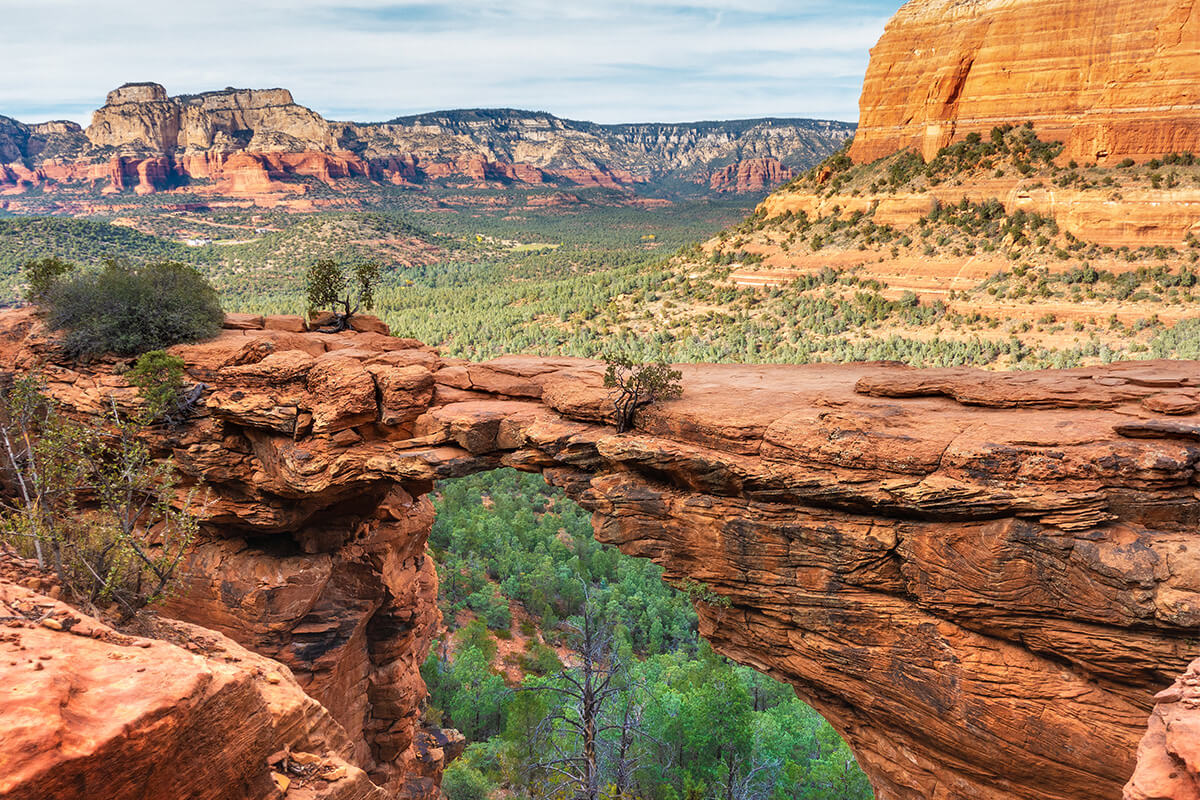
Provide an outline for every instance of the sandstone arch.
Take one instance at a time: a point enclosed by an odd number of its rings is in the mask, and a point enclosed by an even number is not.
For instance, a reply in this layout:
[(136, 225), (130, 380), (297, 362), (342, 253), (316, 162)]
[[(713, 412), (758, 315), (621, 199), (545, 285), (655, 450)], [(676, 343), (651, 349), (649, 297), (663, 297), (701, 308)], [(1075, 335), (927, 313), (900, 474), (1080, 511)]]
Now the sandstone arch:
[[(177, 349), (194, 377), (209, 384), (204, 414), (161, 440), (187, 475), (206, 480), (215, 493), (204, 512), (214, 535), (197, 549), (193, 580), (171, 611), (284, 663), (352, 735), (355, 760), (375, 782), (408, 797), (429, 796), (437, 769), (435, 733), (418, 730), (419, 666), (436, 623), (432, 565), (424, 556), (432, 481), (503, 465), (538, 471), (593, 513), (597, 537), (662, 565), (668, 576), (700, 579), (733, 602), (727, 611), (699, 608), (702, 632), (720, 652), (788, 681), (848, 739), (882, 800), (1116, 797), (1130, 774), (1155, 690), (1169, 685), (1196, 652), (1200, 605), (1196, 463), (1200, 456), (1200, 362), (1144, 362), (1056, 372), (999, 374), (966, 369), (916, 370), (885, 364), (789, 366), (685, 365), (683, 398), (642, 414), (636, 433), (618, 436), (603, 421), (608, 409), (595, 362), (511, 356), (478, 365), (445, 358), (417, 342), (374, 333), (304, 334), (287, 319), (243, 319), (212, 342)], [(79, 370), (50, 365), (50, 391), (81, 414), (129, 391), (106, 364)], [(22, 368), (55, 352), (27, 311), (0, 317), (5, 364)]]

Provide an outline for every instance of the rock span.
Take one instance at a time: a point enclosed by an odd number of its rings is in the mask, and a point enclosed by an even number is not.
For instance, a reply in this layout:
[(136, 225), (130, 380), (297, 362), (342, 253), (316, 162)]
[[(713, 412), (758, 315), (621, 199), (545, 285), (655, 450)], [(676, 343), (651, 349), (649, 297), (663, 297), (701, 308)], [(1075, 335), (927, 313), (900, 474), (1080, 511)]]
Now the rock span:
[[(200, 416), (159, 439), (186, 475), (209, 486), (205, 540), (197, 546), (184, 593), (167, 611), (281, 663), (347, 732), (346, 758), (378, 785), (407, 797), (432, 797), (436, 768), (420, 745), (419, 717), (424, 691), (417, 669), (436, 627), (435, 574), (423, 548), (433, 515), (426, 496), (434, 481), (504, 465), (541, 473), (593, 513), (597, 538), (662, 564), (670, 581), (690, 576), (732, 601), (728, 610), (699, 603), (702, 633), (723, 653), (789, 682), (847, 737), (882, 800), (951, 799), (1077, 800), (1116, 796), (1130, 775), (1154, 696), (1195, 657), (1200, 616), (1200, 551), (1193, 536), (1200, 514), (1195, 467), (1200, 455), (1200, 362), (1140, 362), (1064, 371), (999, 374), (967, 369), (918, 370), (887, 364), (784, 366), (685, 365), (683, 398), (642, 412), (635, 433), (614, 435), (599, 364), (581, 359), (510, 356), (479, 364), (446, 358), (412, 340), (392, 338), (368, 319), (370, 332), (303, 333), (300, 319), (237, 316), (215, 341), (173, 349), (208, 388)], [(68, 369), (30, 311), (0, 316), (0, 361), (20, 370), (41, 362), (50, 392), (75, 413), (94, 413), (111, 398), (130, 403), (133, 394), (108, 363)]]
[(569, 185), (627, 188), (663, 178), (710, 184), (714, 191), (759, 191), (790, 174), (789, 167), (808, 167), (835, 149), (854, 131), (851, 124), (818, 120), (772, 119), (674, 124), (600, 125), (561, 119), (545, 113), (492, 109), (437, 112), (376, 123), (330, 122), (295, 101), (287, 89), (236, 89), (170, 97), (160, 84), (135, 82), (111, 91), (86, 130), (69, 121), (28, 125), (0, 116), (0, 193), (20, 193), (37, 186), (56, 188), (75, 183), (97, 185), (108, 194), (128, 189), (143, 195), (185, 186), (235, 198), (306, 192), (302, 176), (332, 184), (349, 177), (407, 186), (439, 181), (462, 185)]
[(911, 0), (892, 19), (872, 52), (860, 102), (860, 123), (849, 155), (857, 162), (871, 161), (912, 146), (929, 160), (939, 149), (975, 130), (987, 134), (993, 126), (1032, 121), (1043, 139), (1065, 142), (1063, 158), (1111, 165), (1127, 157), (1140, 161), (1174, 152), (1200, 152), (1200, 6), (1193, 0)]

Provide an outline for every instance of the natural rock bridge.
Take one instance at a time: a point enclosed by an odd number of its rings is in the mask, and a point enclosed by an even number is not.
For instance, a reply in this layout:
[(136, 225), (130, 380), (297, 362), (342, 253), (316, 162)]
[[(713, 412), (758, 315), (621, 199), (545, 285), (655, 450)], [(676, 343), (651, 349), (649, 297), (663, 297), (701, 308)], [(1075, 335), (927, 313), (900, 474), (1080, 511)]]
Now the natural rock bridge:
[[(376, 333), (305, 334), (296, 318), (238, 319), (213, 342), (177, 348), (193, 378), (209, 385), (202, 412), (184, 428), (161, 435), (184, 473), (211, 488), (205, 540), (196, 547), (186, 588), (166, 612), (225, 634), (251, 650), (285, 664), (349, 734), (343, 753), (389, 793), (431, 797), (440, 765), (437, 733), (419, 728), (424, 689), (417, 671), (437, 627), (436, 574), (423, 549), (434, 516), (427, 495), (434, 481), (503, 465), (539, 472), (593, 513), (597, 538), (662, 565), (668, 578), (701, 580), (733, 604), (727, 609), (698, 604), (702, 633), (719, 651), (790, 683), (848, 739), (881, 800), (1117, 798), (1132, 774), (1155, 692), (1170, 685), (1200, 649), (1200, 507), (1195, 466), (1200, 458), (1200, 363), (1157, 361), (1076, 370), (1001, 374), (969, 369), (918, 370), (890, 364), (783, 366), (684, 365), (683, 398), (640, 412), (635, 433), (615, 435), (598, 363), (579, 359), (512, 356), (477, 364), (446, 358), (417, 342)], [(0, 316), (3, 362), (20, 369), (42, 361), (51, 393), (80, 414), (133, 395), (110, 363), (74, 368), (56, 363), (54, 346), (28, 311)], [(1162, 715), (1146, 744), (1142, 780), (1191, 785), (1192, 774), (1174, 759)], [(322, 797), (374, 797), (361, 781), (356, 792)]]

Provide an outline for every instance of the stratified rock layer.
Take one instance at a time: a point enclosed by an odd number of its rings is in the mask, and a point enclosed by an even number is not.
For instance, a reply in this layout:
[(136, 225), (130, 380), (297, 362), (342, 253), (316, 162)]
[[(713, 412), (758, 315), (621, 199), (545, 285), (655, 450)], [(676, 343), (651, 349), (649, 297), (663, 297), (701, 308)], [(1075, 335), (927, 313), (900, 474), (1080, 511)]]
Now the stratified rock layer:
[[(435, 481), (505, 465), (541, 473), (592, 512), (598, 538), (663, 565), (668, 580), (702, 580), (731, 606), (699, 605), (702, 632), (720, 651), (790, 683), (847, 737), (882, 800), (1079, 800), (1118, 796), (1131, 775), (1153, 697), (1194, 659), (1200, 612), (1200, 550), (1193, 535), (1200, 518), (1196, 473), (1200, 452), (1200, 363), (1158, 361), (1065, 371), (998, 374), (969, 369), (917, 370), (886, 364), (787, 366), (683, 365), (683, 397), (640, 412), (636, 431), (614, 435), (601, 364), (581, 359), (510, 356), (479, 364), (444, 358), (419, 343), (374, 333), (298, 334), (241, 317), (216, 341), (174, 349), (207, 387), (200, 415), (160, 441), (188, 476), (210, 487), (205, 541), (196, 549), (188, 588), (170, 610), (284, 663), (350, 734), (354, 760), (377, 784), (410, 796), (428, 796), (436, 776), (421, 745), (416, 710), (425, 692), (416, 669), (432, 633), (432, 574), (422, 550), (431, 519), (425, 494)], [(133, 397), (102, 363), (85, 372), (52, 364), (44, 368), (50, 392), (79, 413)], [(0, 316), (0, 360), (26, 368), (55, 351), (28, 311)]]
[(893, 17), (872, 53), (860, 101), (860, 123), (849, 155), (862, 163), (911, 147), (929, 159), (942, 147), (976, 130), (985, 134), (994, 126), (1032, 121), (1042, 139), (1065, 142), (1064, 159), (1113, 164), (1129, 156), (1139, 161), (1174, 152), (1200, 152), (1200, 9), (1194, 0), (910, 0)]
[(820, 120), (770, 119), (672, 124), (601, 125), (561, 119), (545, 113), (495, 109), (438, 112), (377, 123), (330, 122), (295, 101), (287, 89), (233, 89), (172, 97), (157, 83), (134, 83), (113, 90), (85, 130), (71, 122), (28, 125), (0, 116), (0, 193), (21, 193), (31, 188), (88, 182), (109, 193), (129, 190), (146, 195), (187, 185), (190, 190), (243, 198), (306, 191), (305, 177), (333, 185), (349, 177), (407, 186), (447, 181), (457, 185), (552, 184), (627, 188), (658, 179), (681, 179), (726, 191), (758, 191), (781, 180), (790, 170), (815, 164), (852, 134), (853, 124)]
[[(214, 800), (275, 800), (283, 796), (276, 781), (283, 777), (297, 786), (287, 795), (298, 800), (389, 800), (351, 761), (351, 742), (337, 722), (300, 688), (287, 670), (215, 633), (179, 622), (159, 624), (159, 633), (181, 643), (123, 635), (72, 608), (0, 577), (0, 613), (7, 622), (0, 630), (0, 741), (0, 796), (10, 800), (66, 800), (70, 798)], [(287, 775), (276, 754), (288, 751), (306, 754), (311, 781)]]

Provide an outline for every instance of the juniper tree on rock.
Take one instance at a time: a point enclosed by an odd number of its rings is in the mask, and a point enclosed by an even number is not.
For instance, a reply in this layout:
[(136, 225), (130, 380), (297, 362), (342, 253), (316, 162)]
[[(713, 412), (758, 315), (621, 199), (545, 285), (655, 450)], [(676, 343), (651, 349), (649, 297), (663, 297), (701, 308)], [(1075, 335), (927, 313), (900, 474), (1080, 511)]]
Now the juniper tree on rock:
[(604, 386), (615, 390), (611, 396), (616, 416), (617, 433), (622, 433), (633, 429), (634, 416), (638, 408), (658, 401), (679, 398), (682, 393), (682, 373), (664, 362), (641, 364), (633, 362), (628, 356), (619, 355), (606, 357), (606, 370), (604, 378)]
[(318, 329), (323, 332), (340, 332), (349, 328), (351, 317), (362, 309), (372, 309), (374, 305), (374, 291), (381, 278), (381, 265), (375, 261), (343, 266), (331, 259), (320, 259), (309, 268), (306, 280), (308, 310), (310, 318), (314, 318), (319, 310), (330, 310), (335, 317), (331, 325)]

